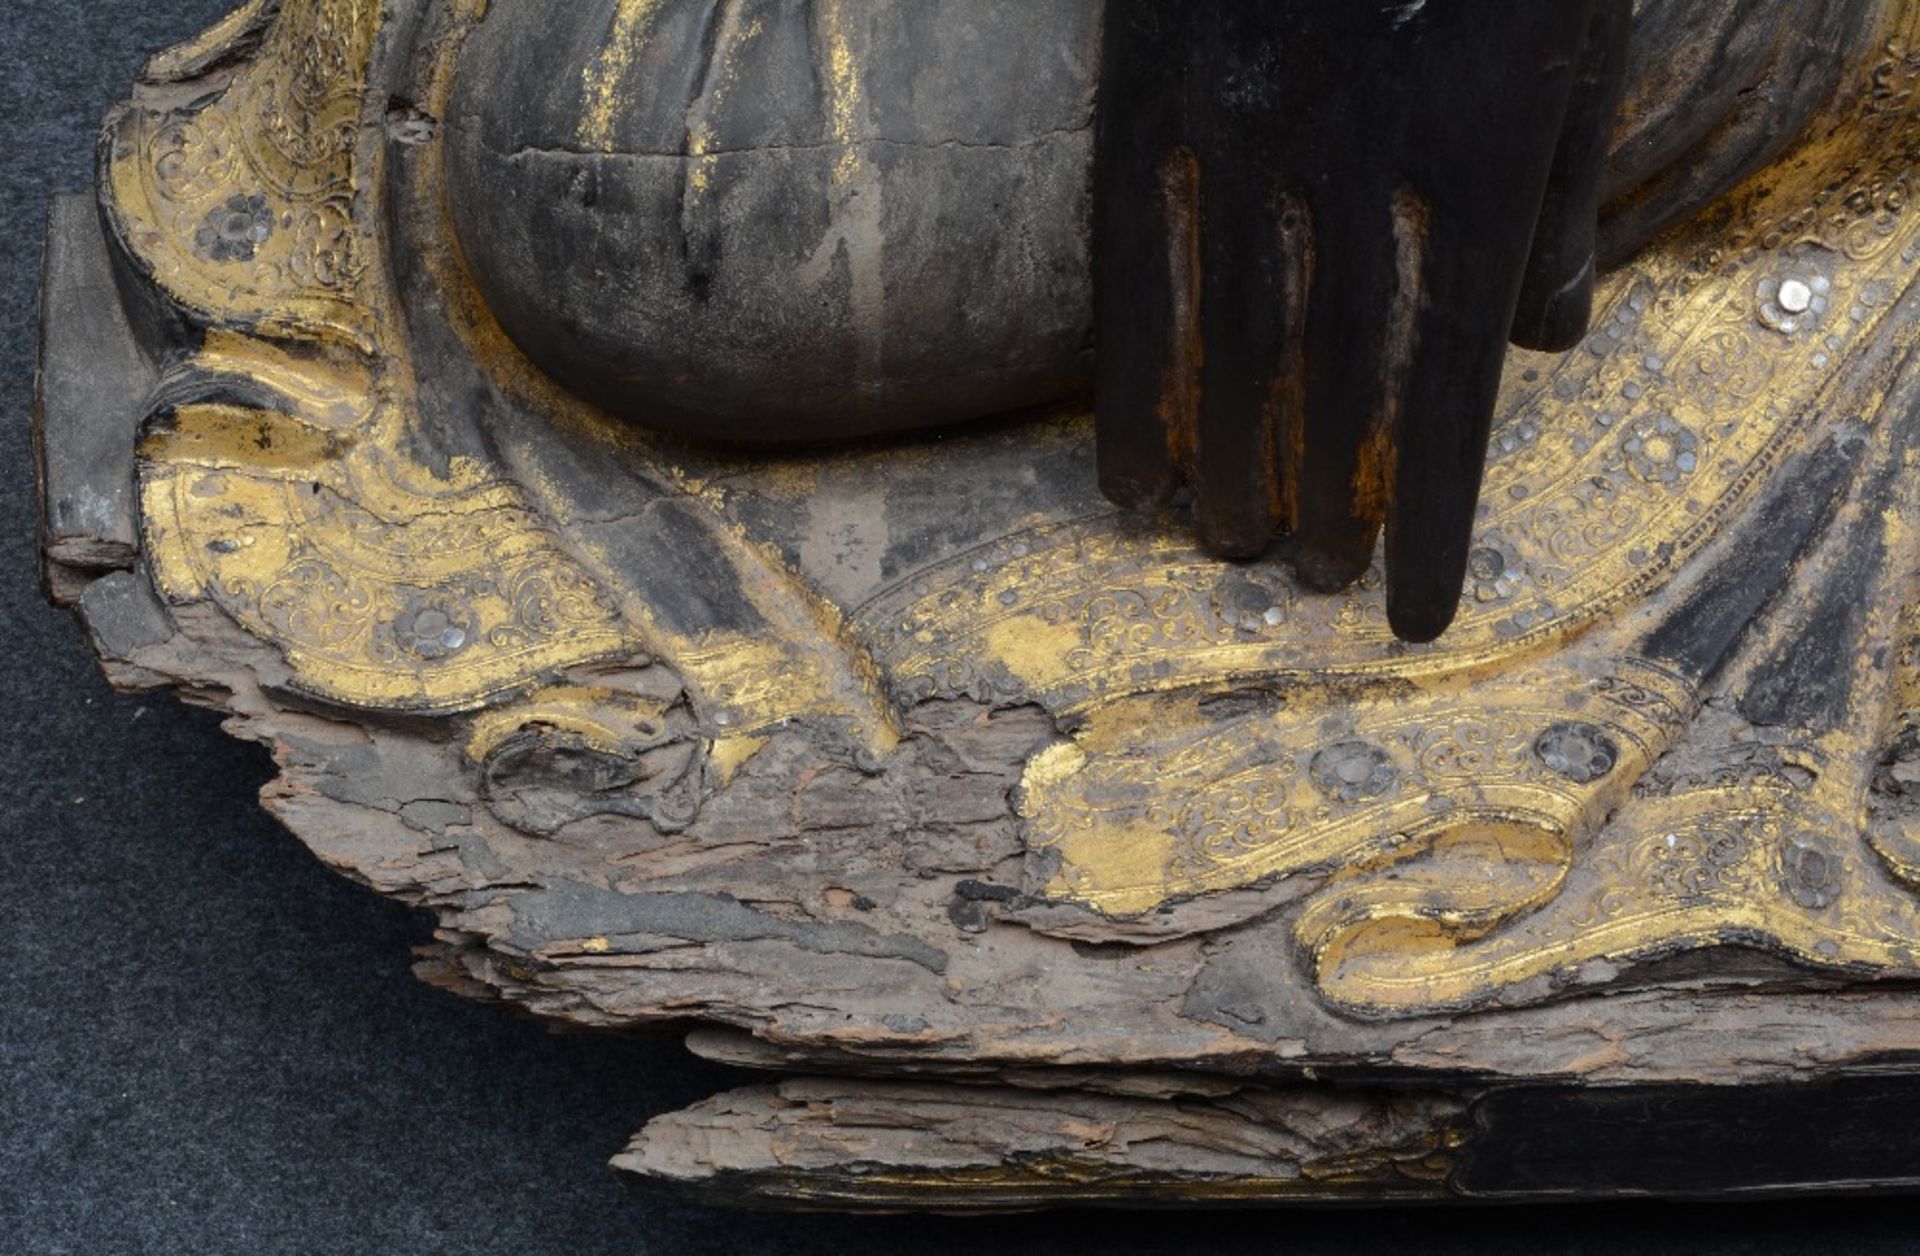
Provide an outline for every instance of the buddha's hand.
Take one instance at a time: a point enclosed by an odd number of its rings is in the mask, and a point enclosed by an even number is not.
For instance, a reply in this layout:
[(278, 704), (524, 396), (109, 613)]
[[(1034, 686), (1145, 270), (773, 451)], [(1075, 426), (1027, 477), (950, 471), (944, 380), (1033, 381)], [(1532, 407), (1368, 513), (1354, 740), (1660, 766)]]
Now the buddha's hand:
[(1301, 577), (1316, 588), (1337, 589), (1364, 574), (1385, 527), (1389, 614), (1396, 633), (1431, 640), (1451, 622), (1464, 578), (1492, 414), (1509, 338), (1537, 347), (1569, 347), (1590, 316), (1598, 185), (1625, 60), (1632, 0), (1109, 0), (1097, 143), (1095, 233), (1098, 436), (1103, 489), (1123, 507), (1154, 508), (1188, 484), (1201, 538), (1224, 557), (1255, 557), (1287, 532)]

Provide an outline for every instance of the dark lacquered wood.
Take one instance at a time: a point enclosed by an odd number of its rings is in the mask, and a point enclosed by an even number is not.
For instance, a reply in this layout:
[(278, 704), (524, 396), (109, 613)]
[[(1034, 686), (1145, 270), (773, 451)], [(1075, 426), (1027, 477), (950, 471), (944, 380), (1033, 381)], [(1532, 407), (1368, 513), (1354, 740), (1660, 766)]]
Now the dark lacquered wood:
[(1597, 265), (1597, 237), (1606, 158), (1625, 88), (1633, 21), (1633, 0), (1601, 0), (1595, 8), (1532, 251), (1513, 329), (1513, 341), (1525, 347), (1550, 351), (1566, 351), (1578, 344), (1590, 325)]
[(1451, 621), (1464, 572), (1492, 408), (1529, 261), (1539, 297), (1577, 289), (1565, 302), (1536, 301), (1525, 323), (1559, 341), (1584, 328), (1601, 165), (1620, 86), (1631, 13), (1624, 0), (1540, 4), (1522, 0), (1272, 0), (1117, 0), (1110, 9), (1096, 158), (1095, 266), (1098, 409), (1104, 487), (1122, 506), (1156, 505), (1182, 480), (1192, 488), (1199, 536), (1223, 557), (1258, 556), (1280, 531), (1293, 534), (1296, 569), (1310, 587), (1338, 589), (1367, 571), (1384, 527), (1394, 628), (1411, 639), (1431, 639)]
[(1139, 509), (1163, 504), (1179, 483), (1170, 451), (1172, 417), (1169, 411), (1170, 365), (1180, 356), (1175, 345), (1179, 300), (1192, 276), (1174, 274), (1175, 224), (1169, 221), (1170, 204), (1162, 168), (1177, 131), (1179, 80), (1160, 73), (1159, 49), (1178, 32), (1186, 6), (1179, 3), (1114, 5), (1104, 30), (1104, 90), (1129, 106), (1099, 111), (1096, 124), (1103, 194), (1093, 201), (1093, 235), (1102, 243), (1092, 278), (1097, 306), (1134, 312), (1132, 317), (1114, 319), (1104, 332), (1104, 364), (1096, 380), (1096, 405), (1108, 437), (1098, 448), (1101, 487), (1116, 504)]

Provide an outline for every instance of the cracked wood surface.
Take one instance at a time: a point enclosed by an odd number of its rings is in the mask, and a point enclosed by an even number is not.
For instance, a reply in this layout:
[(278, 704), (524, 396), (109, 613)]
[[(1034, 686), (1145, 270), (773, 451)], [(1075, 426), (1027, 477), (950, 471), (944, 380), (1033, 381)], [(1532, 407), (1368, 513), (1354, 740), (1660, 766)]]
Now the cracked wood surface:
[(551, 841), (532, 839), (496, 822), (458, 769), (456, 747), (408, 729), (352, 724), (275, 700), (276, 654), (212, 615), (178, 614), (179, 633), (131, 572), (90, 584), (81, 602), (115, 683), (130, 687), (168, 686), (233, 714), (232, 731), (270, 744), (282, 774), (262, 800), (329, 864), (389, 895), (435, 909), (443, 924), (425, 974), (449, 984), (478, 984), (543, 1015), (595, 1028), (702, 1021), (746, 1030), (760, 1053), (736, 1061), (786, 1069), (966, 1069), (979, 1066), (1188, 1067), (1229, 1075), (1390, 1074), (1403, 1078), (1759, 1082), (1887, 1064), (1920, 1043), (1920, 995), (1899, 986), (1874, 989), (1815, 983), (1763, 957), (1677, 960), (1642, 977), (1643, 989), (1523, 1009), (1368, 1023), (1334, 1016), (1299, 977), (1283, 907), (1216, 935), (1139, 948), (1071, 942), (993, 919), (1021, 860), (1005, 797), (1024, 754), (1047, 726), (1030, 708), (996, 713), (971, 704), (929, 703), (910, 723), (908, 758), (963, 763), (987, 783), (978, 820), (956, 820), (903, 846), (879, 839), (871, 778), (836, 762), (798, 734), (773, 737), (698, 830), (607, 857), (617, 820), (585, 821)]
[(957, 1212), (1031, 1209), (1069, 1190), (1081, 1202), (1213, 1204), (1357, 1200), (1405, 1202), (1442, 1200), (1461, 1136), (1465, 1105), (1460, 1099), (1235, 1086), (1145, 1078), (1104, 1088), (977, 1086), (801, 1079), (737, 1090), (653, 1122), (614, 1163), (617, 1169), (700, 1197), (722, 1197), (760, 1206), (891, 1210), (922, 1205), (932, 1195)]
[[(1120, 920), (1045, 896), (1060, 854), (1028, 840), (1021, 814), (1027, 765), (1086, 718), (1060, 698), (951, 687), (943, 699), (892, 692), (885, 717), (899, 749), (878, 757), (828, 720), (775, 720), (733, 739), (692, 718), (688, 679), (636, 653), (544, 676), (531, 722), (497, 729), (486, 716), (351, 712), (318, 699), (289, 656), (205, 600), (157, 598), (129, 485), (135, 429), (154, 384), (120, 309), (91, 206), (71, 198), (56, 207), (39, 422), (51, 591), (78, 608), (113, 681), (124, 688), (165, 688), (229, 714), (229, 730), (270, 747), (281, 773), (262, 801), (329, 865), (382, 893), (433, 910), (440, 926), (418, 969), (426, 980), (583, 1028), (693, 1027), (689, 1046), (714, 1059), (802, 1079), (749, 1089), (655, 1124), (620, 1163), (641, 1175), (712, 1195), (788, 1205), (1019, 1207), (1038, 1202), (1496, 1195), (1524, 1180), (1546, 1194), (1576, 1186), (1523, 1168), (1517, 1146), (1555, 1164), (1579, 1164), (1581, 1150), (1539, 1141), (1537, 1131), (1614, 1131), (1613, 1162), (1650, 1159), (1618, 1130), (1648, 1120), (1603, 1098), (1661, 1086), (1714, 1101), (1682, 1115), (1701, 1149), (1747, 1100), (1799, 1126), (1877, 1127), (1862, 1112), (1898, 1112), (1911, 1091), (1834, 1090), (1867, 1079), (1908, 1085), (1920, 1032), (1920, 989), (1835, 967), (1816, 973), (1733, 933), (1694, 953), (1597, 964), (1516, 984), (1480, 1011), (1373, 1017), (1337, 1011), (1308, 969), (1297, 932), (1303, 908), (1340, 870), (1331, 862)], [(1791, 726), (1835, 717), (1787, 681), (1844, 670), (1866, 625), (1853, 572), (1873, 569), (1875, 605), (1891, 604), (1907, 574), (1874, 568), (1886, 543), (1861, 514), (1794, 514), (1791, 484), (1768, 503), (1787, 523), (1721, 575), (1775, 569), (1682, 627), (1723, 666), (1696, 725), (1713, 750), (1682, 743), (1648, 771), (1646, 794), (1753, 765), (1795, 784), (1808, 769), (1779, 752)], [(683, 500), (649, 499), (626, 463), (568, 446), (540, 413), (494, 415), (471, 432), (450, 430), (490, 403), (402, 240), (394, 249), (423, 366), (422, 396), (449, 449), (498, 459), (544, 512), (654, 598), (659, 623), (711, 614), (770, 632), (753, 597), (767, 570), (710, 571)], [(990, 432), (972, 449), (974, 480), (931, 463), (886, 484), (824, 474), (789, 519), (777, 494), (739, 494), (740, 523), (780, 536), (828, 603), (865, 607), (882, 581), (978, 545), (995, 514), (965, 507), (990, 491), (1001, 513), (1042, 495), (1065, 512), (1085, 467), (1070, 432)], [(1716, 1191), (1920, 1176), (1901, 1148), (1862, 1138), (1885, 1172), (1834, 1149), (1806, 1181), (1788, 1167), (1741, 1182), (1662, 1165), (1666, 1178), (1595, 1176), (1588, 1193)], [(1802, 466), (1831, 501), (1857, 482), (1873, 504), (1892, 501), (1905, 421), (1841, 434)], [(1908, 728), (1880, 766), (1882, 819), (1909, 813), (1920, 754)], [(881, 486), (911, 502), (909, 534), (884, 547), (874, 533)], [(1255, 714), (1277, 694), (1224, 692), (1201, 704), (1207, 718)], [(1914, 384), (1886, 368), (1877, 397), (1906, 420)], [(610, 717), (651, 730), (641, 753), (601, 737)], [(1778, 623), (1740, 644), (1746, 621), (1774, 592)], [(1848, 364), (1861, 377), (1898, 347), (1890, 336)], [(417, 238), (430, 197), (395, 211)], [(1831, 1110), (1776, 1098), (1797, 1089)]]
[[(424, 979), (583, 1027), (704, 1026), (688, 1045), (715, 1060), (776, 1073), (830, 1076), (729, 1095), (652, 1127), (619, 1163), (650, 1178), (719, 1197), (791, 1205), (896, 1207), (926, 1199), (930, 1173), (953, 1208), (1024, 1207), (1043, 1200), (1287, 1198), (1460, 1192), (1386, 1154), (1456, 1127), (1462, 1107), (1511, 1084), (1558, 1086), (1564, 1093), (1655, 1083), (1717, 1088), (1816, 1082), (1904, 1070), (1920, 1037), (1920, 991), (1816, 979), (1759, 954), (1723, 950), (1647, 967), (1611, 994), (1466, 1015), (1365, 1022), (1332, 1013), (1300, 969), (1289, 916), (1304, 888), (1295, 882), (1219, 896), (1209, 928), (1188, 928), (1148, 945), (1119, 945), (1097, 917), (1033, 899), (1015, 802), (1023, 764), (1059, 730), (1038, 707), (931, 700), (906, 713), (902, 749), (884, 769), (798, 727), (773, 733), (726, 767), (731, 781), (688, 827), (665, 833), (622, 814), (581, 815), (542, 838), (501, 822), (457, 739), (438, 721), (347, 717), (299, 697), (282, 656), (205, 604), (165, 608), (129, 552), (80, 540), (79, 550), (120, 569), (65, 568), (60, 586), (77, 605), (114, 684), (166, 689), (229, 714), (229, 730), (270, 747), (281, 772), (262, 800), (329, 865), (387, 895), (433, 909), (441, 927), (419, 962)], [(80, 443), (106, 450), (131, 437), (128, 409), (55, 405), (44, 416), (56, 438), (91, 424)], [(88, 464), (48, 460), (53, 492), (110, 494), (125, 468), (105, 455)], [(1314, 1174), (1348, 1149), (1375, 1152), (1374, 1173), (1333, 1181)], [(71, 255), (84, 268), (92, 238), (78, 233)], [(1336, 1084), (1395, 1087), (1351, 1094)], [(120, 385), (145, 387), (130, 367)]]

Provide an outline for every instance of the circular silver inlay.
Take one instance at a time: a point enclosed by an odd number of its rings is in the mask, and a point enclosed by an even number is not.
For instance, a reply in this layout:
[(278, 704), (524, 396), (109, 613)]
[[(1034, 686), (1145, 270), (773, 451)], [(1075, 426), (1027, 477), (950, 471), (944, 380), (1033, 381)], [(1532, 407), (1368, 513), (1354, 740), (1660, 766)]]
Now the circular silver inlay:
[(472, 616), (470, 611), (458, 600), (416, 600), (391, 624), (395, 638), (401, 646), (419, 658), (435, 661), (447, 658), (467, 647), (472, 637)]
[(1844, 877), (1844, 863), (1824, 839), (1810, 832), (1790, 836), (1782, 853), (1782, 862), (1788, 895), (1801, 906), (1810, 909), (1825, 909), (1841, 895)]
[(1631, 473), (1647, 483), (1658, 485), (1676, 485), (1692, 476), (1698, 467), (1700, 454), (1698, 436), (1669, 413), (1642, 417), (1626, 429), (1622, 438), (1621, 451)]
[(1286, 620), (1286, 612), (1272, 590), (1249, 578), (1234, 573), (1215, 585), (1213, 600), (1216, 611), (1227, 624), (1243, 632), (1258, 632), (1282, 625)]
[(1590, 784), (1610, 774), (1619, 761), (1620, 752), (1613, 740), (1599, 728), (1583, 722), (1566, 722), (1553, 725), (1540, 735), (1534, 746), (1535, 755), (1548, 769), (1578, 784)]
[(1780, 308), (1791, 314), (1805, 313), (1813, 306), (1814, 294), (1810, 286), (1800, 279), (1789, 279), (1781, 284), (1777, 299)]
[(1323, 794), (1334, 801), (1351, 803), (1383, 796), (1398, 783), (1399, 773), (1384, 750), (1365, 741), (1349, 740), (1328, 746), (1315, 755), (1308, 771), (1312, 781)]

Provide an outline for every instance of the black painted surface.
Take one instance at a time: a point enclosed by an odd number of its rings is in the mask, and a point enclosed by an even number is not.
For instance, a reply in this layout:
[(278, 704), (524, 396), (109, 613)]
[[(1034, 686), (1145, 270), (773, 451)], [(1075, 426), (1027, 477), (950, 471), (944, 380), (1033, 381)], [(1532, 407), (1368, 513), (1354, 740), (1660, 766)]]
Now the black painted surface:
[[(41, 415), (35, 417), (36, 440), (52, 491), (42, 494), (42, 540), (63, 562), (89, 571), (124, 566), (138, 547), (133, 500), (133, 445), (127, 438), (138, 419), (124, 401), (152, 388), (153, 371), (134, 344), (120, 311), (107, 249), (91, 196), (63, 197), (50, 205), (44, 275), (49, 280), (58, 270), (83, 278), (49, 290), (40, 312)], [(62, 423), (66, 414), (110, 414), (121, 422)]]
[[(1195, 522), (1208, 547), (1229, 558), (1259, 557), (1281, 529), (1293, 535), (1296, 566), (1309, 586), (1336, 590), (1365, 574), (1385, 529), (1389, 616), (1400, 636), (1426, 642), (1443, 632), (1458, 608), (1496, 395), (1530, 259), (1539, 267), (1528, 337), (1570, 344), (1585, 332), (1588, 300), (1545, 314), (1546, 297), (1590, 276), (1600, 173), (1625, 64), (1628, 21), (1617, 0), (1593, 23), (1594, 0), (1541, 6), (1521, 0), (1436, 0), (1420, 5), (1301, 0), (1250, 6), (1237, 0), (1116, 0), (1109, 8), (1097, 128), (1094, 199), (1096, 403), (1107, 491), (1123, 506), (1155, 506), (1175, 480), (1193, 488)], [(1548, 237), (1533, 250), (1545, 207)]]
[(1597, 240), (1606, 159), (1626, 87), (1634, 14), (1633, 0), (1600, 0), (1594, 7), (1585, 49), (1576, 70), (1576, 81), (1530, 257), (1513, 328), (1513, 342), (1528, 348), (1562, 352), (1574, 349), (1590, 328), (1598, 267)]
[[(48, 193), (86, 183), (93, 126), (148, 52), (219, 15), (226, 0), (40, 0), (12, 5), (0, 27), (0, 98), (15, 152), (0, 183), (0, 328), (0, 701), (12, 734), (0, 759), (0, 1175), (0, 1253), (118, 1256), (122, 1253), (851, 1253), (1296, 1253), (1903, 1252), (1920, 1250), (1910, 1204), (1845, 1201), (1745, 1207), (1625, 1207), (1446, 1212), (1385, 1210), (1166, 1217), (1075, 1216), (969, 1223), (735, 1216), (627, 1194), (602, 1165), (635, 1126), (737, 1078), (688, 1062), (675, 1045), (565, 1036), (422, 987), (408, 975), (406, 945), (425, 936), (425, 921), (331, 875), (259, 811), (253, 794), (271, 773), (265, 757), (169, 699), (117, 697), (105, 688), (73, 623), (41, 602), (33, 565), (35, 510), (26, 438), (40, 222)], [(1849, 1129), (1816, 1100), (1801, 1120)], [(1798, 1125), (1769, 1127), (1767, 1138), (1795, 1139)], [(1908, 1126), (1905, 1108), (1889, 1102), (1883, 1114)]]
[(1920, 1115), (1920, 1090), (1911, 1078), (1864, 1076), (1807, 1084), (1738, 1089), (1611, 1086), (1574, 1093), (1522, 1087), (1488, 1096), (1475, 1108), (1473, 1150), (1452, 1181), (1461, 1192), (1506, 1198), (1550, 1196), (1603, 1185), (1622, 1194), (1701, 1196), (1734, 1189), (1760, 1193), (1801, 1185), (1809, 1161), (1824, 1164), (1832, 1180), (1867, 1188), (1920, 1189), (1920, 1140), (1913, 1137), (1913, 1120)]
[(1630, 86), (1604, 189), (1607, 205), (1600, 243), (1602, 265), (1619, 262), (1646, 241), (1696, 212), (1788, 148), (1875, 37), (1872, 0), (1640, 0), (1628, 76)]

